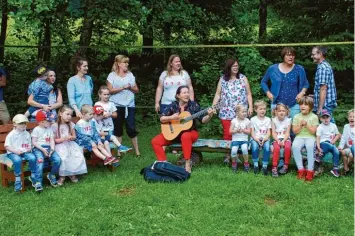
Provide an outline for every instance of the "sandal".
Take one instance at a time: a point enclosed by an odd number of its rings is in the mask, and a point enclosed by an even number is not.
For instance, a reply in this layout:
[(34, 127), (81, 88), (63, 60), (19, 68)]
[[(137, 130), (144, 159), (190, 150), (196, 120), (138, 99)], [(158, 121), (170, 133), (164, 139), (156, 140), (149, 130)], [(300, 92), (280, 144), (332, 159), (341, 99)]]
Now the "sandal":
[(192, 163), (191, 160), (186, 160), (185, 163), (185, 170), (189, 173), (191, 173), (192, 169), (191, 171), (192, 167)]
[(61, 186), (64, 184), (65, 178), (64, 176), (61, 176), (57, 182), (58, 185)]
[(80, 180), (75, 176), (69, 176), (70, 180), (74, 183), (76, 183)]

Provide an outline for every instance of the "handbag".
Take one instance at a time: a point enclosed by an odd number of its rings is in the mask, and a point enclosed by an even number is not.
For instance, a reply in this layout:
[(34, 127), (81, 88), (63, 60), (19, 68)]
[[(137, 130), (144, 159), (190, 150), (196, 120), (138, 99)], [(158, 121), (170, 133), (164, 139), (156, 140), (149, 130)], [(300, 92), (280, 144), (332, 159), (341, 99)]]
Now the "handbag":
[(172, 164), (168, 162), (156, 161), (153, 164), (147, 167), (143, 168), (140, 172), (141, 175), (143, 175), (144, 179), (149, 182), (183, 182), (189, 179), (190, 175), (190, 173), (188, 172), (183, 168)]

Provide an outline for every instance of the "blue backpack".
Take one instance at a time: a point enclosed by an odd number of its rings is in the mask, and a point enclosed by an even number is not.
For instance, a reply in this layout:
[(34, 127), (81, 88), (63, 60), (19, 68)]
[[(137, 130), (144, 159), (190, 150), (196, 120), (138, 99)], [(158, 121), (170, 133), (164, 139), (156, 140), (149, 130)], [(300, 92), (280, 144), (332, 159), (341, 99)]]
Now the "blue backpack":
[(183, 182), (187, 180), (190, 176), (190, 173), (189, 173), (183, 168), (172, 164), (168, 162), (164, 162), (156, 161), (151, 165), (142, 169), (140, 173), (142, 176), (143, 174), (144, 179), (149, 182)]

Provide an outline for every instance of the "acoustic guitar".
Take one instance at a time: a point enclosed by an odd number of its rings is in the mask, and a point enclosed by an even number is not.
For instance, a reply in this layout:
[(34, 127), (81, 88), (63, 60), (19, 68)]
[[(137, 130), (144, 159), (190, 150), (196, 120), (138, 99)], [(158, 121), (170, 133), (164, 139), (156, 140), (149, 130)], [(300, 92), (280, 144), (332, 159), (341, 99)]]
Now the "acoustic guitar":
[(219, 109), (220, 105), (220, 103), (218, 103), (218, 104), (200, 111), (192, 115), (187, 111), (184, 111), (179, 114), (179, 120), (173, 120), (166, 123), (162, 123), (161, 126), (162, 133), (165, 139), (168, 140), (172, 140), (176, 138), (181, 132), (187, 130), (191, 128), (193, 124), (193, 120), (198, 117), (204, 115), (208, 113), (208, 109), (212, 108), (213, 109)]

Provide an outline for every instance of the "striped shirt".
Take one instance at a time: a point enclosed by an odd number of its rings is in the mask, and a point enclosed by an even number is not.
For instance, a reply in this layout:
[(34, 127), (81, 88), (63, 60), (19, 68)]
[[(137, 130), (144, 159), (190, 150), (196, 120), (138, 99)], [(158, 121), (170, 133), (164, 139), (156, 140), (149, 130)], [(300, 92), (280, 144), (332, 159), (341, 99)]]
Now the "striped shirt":
[(319, 101), (320, 97), (320, 88), (323, 84), (327, 86), (327, 92), (323, 108), (327, 108), (331, 110), (333, 110), (337, 105), (336, 101), (337, 97), (335, 83), (333, 71), (329, 63), (325, 60), (323, 60), (319, 65), (318, 63), (317, 70), (315, 76), (314, 97), (314, 111), (318, 110)]

